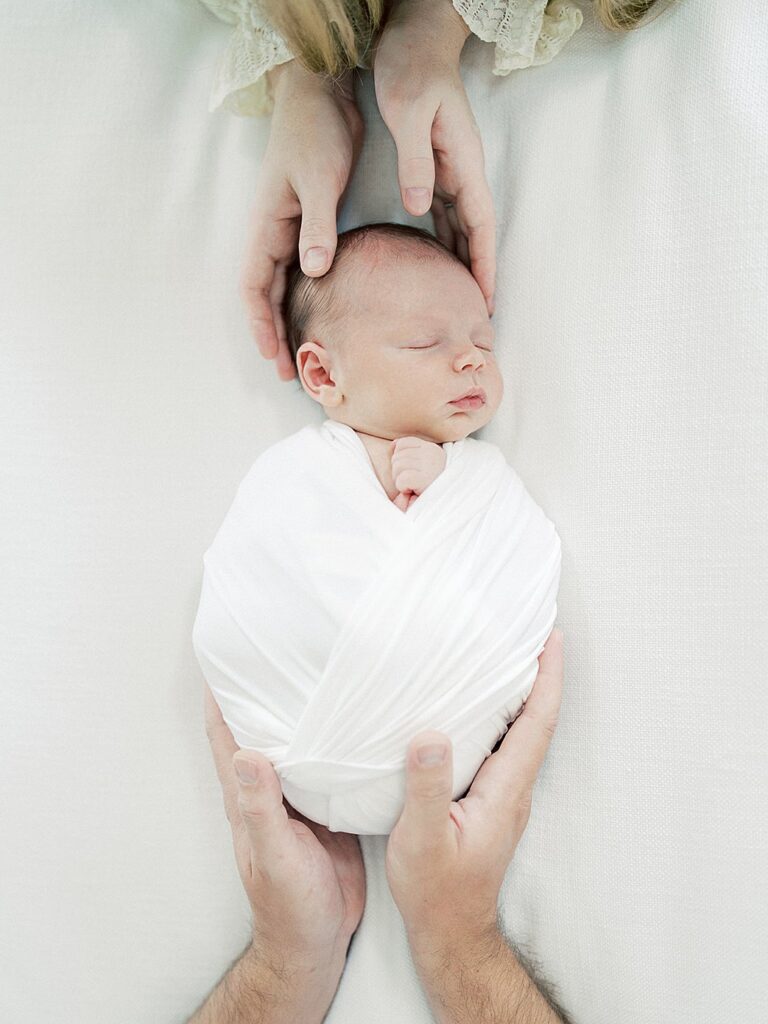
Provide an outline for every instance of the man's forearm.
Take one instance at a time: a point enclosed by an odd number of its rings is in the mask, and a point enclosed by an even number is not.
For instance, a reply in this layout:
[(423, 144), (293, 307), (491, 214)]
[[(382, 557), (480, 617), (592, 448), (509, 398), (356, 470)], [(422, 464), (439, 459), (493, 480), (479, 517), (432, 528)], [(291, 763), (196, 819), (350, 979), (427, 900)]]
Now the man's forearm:
[(480, 938), (442, 942), (438, 945), (426, 939), (411, 938), (411, 949), (415, 966), (425, 990), (437, 1024), (571, 1024), (552, 998), (539, 988), (498, 930)]
[(267, 960), (257, 954), (250, 945), (228, 971), (195, 1014), (189, 1019), (188, 1024), (322, 1024), (337, 988), (344, 966), (344, 959), (330, 967), (290, 965), (283, 961), (279, 963)]

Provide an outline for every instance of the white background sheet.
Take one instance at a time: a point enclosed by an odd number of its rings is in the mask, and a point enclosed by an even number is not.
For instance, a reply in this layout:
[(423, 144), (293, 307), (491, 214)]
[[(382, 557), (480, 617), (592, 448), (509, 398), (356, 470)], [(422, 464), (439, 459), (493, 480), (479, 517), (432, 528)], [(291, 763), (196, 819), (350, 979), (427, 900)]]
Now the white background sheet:
[[(560, 622), (566, 634), (567, 679), (560, 724), (537, 786), (531, 821), (504, 883), (504, 918), (511, 935), (527, 947), (577, 1024), (764, 1024), (768, 995), (766, 755), (767, 536), (768, 22), (745, 0), (682, 0), (651, 26), (624, 38), (596, 27), (585, 2), (585, 25), (551, 64), (494, 79), (491, 48), (472, 39), (465, 50), (466, 81), (483, 134), (500, 225), (497, 327), (507, 398), (485, 437), (501, 446), (563, 537)], [(0, 94), (0, 519), (2, 692), (0, 762), (0, 1018), (42, 1024), (183, 1022), (246, 942), (249, 921), (201, 719), (201, 681), (190, 643), (203, 555), (247, 467), (264, 447), (323, 414), (257, 355), (237, 295), (237, 278), (256, 171), (268, 124), (207, 112), (208, 83), (228, 30), (193, 1), (4, 4)], [(365, 839), (369, 902), (328, 1021), (335, 1024), (430, 1020), (385, 884), (382, 837)], [(371, 129), (343, 222), (400, 217), (391, 141), (374, 115), (369, 80), (361, 90)]]

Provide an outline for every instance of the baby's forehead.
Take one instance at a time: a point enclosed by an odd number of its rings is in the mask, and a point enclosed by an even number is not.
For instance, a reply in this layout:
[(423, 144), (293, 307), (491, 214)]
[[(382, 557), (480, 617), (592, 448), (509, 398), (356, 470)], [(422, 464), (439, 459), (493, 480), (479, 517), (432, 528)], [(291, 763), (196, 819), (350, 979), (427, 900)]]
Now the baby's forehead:
[(484, 297), (470, 271), (457, 256), (435, 239), (374, 231), (361, 234), (340, 235), (336, 256), (329, 272), (320, 278), (304, 278), (299, 298), (297, 321), (300, 325), (296, 348), (300, 344), (310, 323), (326, 337), (341, 345), (348, 334), (366, 328), (401, 330), (407, 324), (409, 330), (439, 330), (443, 321), (457, 323), (480, 315), (487, 316)]
[(369, 239), (345, 255), (338, 269), (338, 280), (345, 289), (353, 288), (360, 298), (381, 296), (384, 289), (397, 288), (411, 279), (416, 269), (423, 275), (435, 276), (439, 271), (460, 274), (467, 273), (466, 268), (449, 254), (430, 248), (411, 239), (385, 238), (381, 239)]

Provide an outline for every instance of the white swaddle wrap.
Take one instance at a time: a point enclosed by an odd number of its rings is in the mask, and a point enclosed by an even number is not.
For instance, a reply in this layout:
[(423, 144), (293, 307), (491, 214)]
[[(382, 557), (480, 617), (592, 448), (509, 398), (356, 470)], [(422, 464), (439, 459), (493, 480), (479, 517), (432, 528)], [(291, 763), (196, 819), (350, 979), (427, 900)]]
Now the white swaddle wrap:
[(308, 426), (262, 452), (242, 482), (233, 504), (205, 557), (202, 590), (192, 641), (204, 675), (239, 746), (264, 752), (276, 768), (287, 800), (301, 813), (335, 831), (387, 835), (398, 820), (405, 797), (405, 754), (409, 742), (421, 729), (435, 728), (452, 738), (454, 754), (454, 800), (461, 796), (531, 691), (538, 669), (537, 660), (554, 623), (560, 571), (560, 538), (496, 446), (471, 437), (445, 444), (446, 468), (405, 512), (395, 507), (381, 486), (362, 441), (351, 427), (328, 419), (320, 426)]

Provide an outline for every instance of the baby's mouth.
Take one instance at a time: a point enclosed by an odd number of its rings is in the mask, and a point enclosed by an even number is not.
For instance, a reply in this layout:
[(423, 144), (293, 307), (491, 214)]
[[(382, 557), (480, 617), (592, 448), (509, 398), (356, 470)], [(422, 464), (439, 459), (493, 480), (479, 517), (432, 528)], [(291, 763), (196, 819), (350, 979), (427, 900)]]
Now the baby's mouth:
[(482, 407), (486, 402), (486, 392), (481, 388), (473, 388), (458, 398), (451, 401), (450, 403), (460, 409), (476, 409)]

